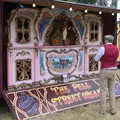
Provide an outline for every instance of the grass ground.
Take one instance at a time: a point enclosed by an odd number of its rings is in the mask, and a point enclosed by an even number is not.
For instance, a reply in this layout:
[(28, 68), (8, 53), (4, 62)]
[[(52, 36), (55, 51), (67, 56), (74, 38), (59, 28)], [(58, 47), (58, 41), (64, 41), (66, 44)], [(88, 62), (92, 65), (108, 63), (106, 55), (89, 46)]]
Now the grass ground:
[[(116, 101), (117, 110), (117, 114), (115, 115), (111, 115), (108, 113), (105, 115), (101, 115), (100, 112), (100, 107), (99, 103), (96, 103), (88, 105), (75, 108), (67, 110), (60, 112), (56, 112), (58, 113), (51, 114), (44, 116), (31, 119), (29, 120), (120, 120), (120, 98), (117, 98)], [(15, 120), (12, 115), (12, 114), (9, 110), (6, 104), (4, 103), (0, 103), (0, 120)]]

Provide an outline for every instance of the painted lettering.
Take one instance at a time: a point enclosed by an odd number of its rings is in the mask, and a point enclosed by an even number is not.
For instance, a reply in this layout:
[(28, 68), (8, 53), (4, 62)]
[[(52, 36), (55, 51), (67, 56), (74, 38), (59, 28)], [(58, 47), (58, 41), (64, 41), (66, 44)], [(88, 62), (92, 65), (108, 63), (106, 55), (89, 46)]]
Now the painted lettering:
[(52, 103), (57, 104), (61, 104), (62, 102), (63, 105), (67, 104), (67, 105), (77, 102), (81, 101), (80, 93), (76, 93), (74, 94), (65, 96), (65, 95), (57, 97), (58, 98), (52, 98), (51, 101)]
[(100, 93), (100, 90), (98, 89), (96, 90), (94, 90), (82, 92), (82, 97), (87, 100), (88, 99), (93, 99), (99, 97)]
[(76, 84), (72, 84), (73, 89), (79, 90), (83, 91), (81, 90), (86, 90), (91, 88), (92, 86), (86, 82), (82, 83)]
[(66, 86), (62, 86), (58, 87), (53, 87), (49, 89), (53, 92), (55, 92), (56, 95), (61, 95), (65, 94), (70, 93), (70, 89)]

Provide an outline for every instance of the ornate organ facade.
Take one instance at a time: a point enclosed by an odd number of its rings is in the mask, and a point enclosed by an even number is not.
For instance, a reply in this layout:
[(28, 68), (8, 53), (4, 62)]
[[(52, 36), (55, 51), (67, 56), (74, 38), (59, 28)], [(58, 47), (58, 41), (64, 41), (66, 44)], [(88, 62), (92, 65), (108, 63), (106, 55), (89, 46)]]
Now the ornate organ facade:
[(69, 12), (68, 10), (60, 9), (56, 9), (52, 10), (47, 8), (44, 8), (39, 10), (27, 8), (25, 9), (22, 8), (17, 11), (13, 10), (10, 17), (9, 22), (9, 37), (8, 52), (7, 50), (8, 56), (8, 84), (9, 88), (27, 88), (33, 86), (38, 86), (46, 84), (55, 84), (63, 82), (68, 82), (77, 80), (81, 80), (85, 76), (90, 76), (99, 73), (100, 67), (100, 63), (94, 62), (94, 57), (101, 43), (102, 39), (102, 25), (101, 18), (94, 14), (84, 14), (81, 12)]

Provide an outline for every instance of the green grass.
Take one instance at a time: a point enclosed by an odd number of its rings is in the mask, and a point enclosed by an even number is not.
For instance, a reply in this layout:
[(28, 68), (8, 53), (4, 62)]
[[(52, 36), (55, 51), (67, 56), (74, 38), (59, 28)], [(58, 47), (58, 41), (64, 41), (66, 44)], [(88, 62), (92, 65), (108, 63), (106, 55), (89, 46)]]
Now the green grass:
[(64, 111), (49, 115), (41, 117), (42, 118), (35, 118), (31, 120), (120, 120), (120, 99), (118, 100), (117, 101), (117, 111), (118, 111), (116, 115), (111, 115), (108, 113), (105, 115), (101, 115), (100, 112), (100, 105), (98, 104), (94, 104), (88, 105), (84, 107), (84, 106), (71, 109)]
[[(51, 114), (44, 116), (39, 117), (30, 119), (31, 120), (120, 120), (120, 99), (119, 97), (116, 101), (117, 110), (117, 114), (115, 115), (111, 115), (108, 113), (105, 115), (101, 115), (100, 112), (100, 107), (99, 103), (96, 103), (88, 105), (75, 108), (74, 108), (67, 110), (66, 110), (52, 114)], [(6, 105), (2, 104), (1, 106), (0, 104), (0, 120), (16, 120), (12, 117), (12, 113), (11, 113)], [(108, 107), (108, 104), (107, 105)]]
[(10, 111), (8, 107), (3, 100), (0, 99), (0, 120), (14, 120), (14, 119), (11, 112)]

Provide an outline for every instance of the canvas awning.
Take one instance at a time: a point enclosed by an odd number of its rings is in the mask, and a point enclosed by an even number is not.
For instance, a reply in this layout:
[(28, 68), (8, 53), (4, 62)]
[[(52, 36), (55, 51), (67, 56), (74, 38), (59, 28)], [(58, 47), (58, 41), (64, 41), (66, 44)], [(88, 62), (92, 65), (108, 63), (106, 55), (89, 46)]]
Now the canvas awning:
[[(34, 2), (35, 2), (37, 6), (47, 6), (45, 7), (49, 6), (54, 3), (55, 6), (59, 8), (68, 8), (72, 6), (73, 9), (76, 10), (83, 10), (87, 8), (88, 10), (93, 11), (98, 11), (102, 10), (104, 12), (113, 12), (120, 13), (120, 9), (114, 9), (112, 8), (99, 6), (91, 5), (80, 3), (65, 2), (61, 1), (53, 0), (34, 0)], [(21, 4), (32, 4), (33, 2), (33, 0), (3, 0), (3, 2), (9, 2), (18, 3), (19, 2)]]

